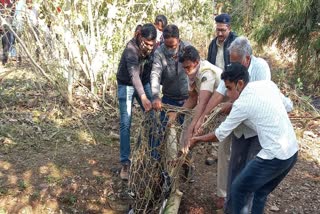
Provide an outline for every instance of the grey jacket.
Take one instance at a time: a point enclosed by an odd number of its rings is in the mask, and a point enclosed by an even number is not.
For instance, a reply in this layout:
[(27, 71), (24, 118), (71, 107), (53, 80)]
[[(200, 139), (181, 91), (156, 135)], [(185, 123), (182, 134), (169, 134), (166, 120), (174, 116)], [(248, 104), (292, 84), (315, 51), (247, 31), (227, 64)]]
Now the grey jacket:
[[(160, 83), (162, 86), (162, 94), (167, 97), (171, 99), (180, 101), (188, 98), (188, 78), (181, 64), (178, 59), (174, 59), (168, 55), (164, 44), (160, 45), (154, 53), (154, 59), (152, 67), (151, 76), (151, 82), (152, 94), (154, 99), (160, 97)], [(191, 44), (181, 41), (180, 40), (178, 55), (179, 56), (182, 54), (184, 47)]]

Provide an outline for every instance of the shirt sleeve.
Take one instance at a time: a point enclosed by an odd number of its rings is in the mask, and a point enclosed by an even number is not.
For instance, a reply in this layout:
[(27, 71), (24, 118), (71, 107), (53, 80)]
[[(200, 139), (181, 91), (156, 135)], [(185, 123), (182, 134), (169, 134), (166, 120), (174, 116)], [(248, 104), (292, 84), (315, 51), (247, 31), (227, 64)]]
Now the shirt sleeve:
[(215, 130), (215, 134), (218, 139), (220, 142), (224, 140), (226, 137), (230, 135), (232, 131), (236, 128), (244, 121), (248, 118), (248, 115), (245, 110), (245, 106), (244, 105), (240, 106), (236, 101), (233, 105), (232, 109), (229, 115), (227, 116), (225, 121), (221, 123), (221, 125)]
[(163, 67), (160, 53), (159, 48), (155, 51), (154, 55), (154, 59), (151, 72), (151, 77), (150, 75), (151, 80), (151, 84), (152, 94), (153, 98), (159, 98), (160, 90), (160, 86), (162, 71)]
[(293, 109), (293, 104), (290, 98), (289, 97), (285, 97), (280, 91), (280, 95), (282, 102), (283, 103), (285, 108), (287, 112), (291, 112)]
[(224, 96), (228, 95), (227, 94), (227, 87), (226, 89), (225, 84), (223, 80), (221, 80), (216, 90), (217, 92)]
[(200, 91), (203, 90), (209, 91), (212, 92), (214, 91), (214, 87), (216, 79), (216, 75), (214, 74), (210, 71), (204, 71), (203, 75), (201, 75), (200, 84)]
[(139, 96), (139, 97), (143, 94), (145, 94), (143, 86), (140, 78), (141, 66), (139, 63), (139, 55), (136, 50), (132, 47), (128, 47), (127, 51), (126, 49), (125, 59), (127, 66), (129, 75), (131, 79), (133, 85)]

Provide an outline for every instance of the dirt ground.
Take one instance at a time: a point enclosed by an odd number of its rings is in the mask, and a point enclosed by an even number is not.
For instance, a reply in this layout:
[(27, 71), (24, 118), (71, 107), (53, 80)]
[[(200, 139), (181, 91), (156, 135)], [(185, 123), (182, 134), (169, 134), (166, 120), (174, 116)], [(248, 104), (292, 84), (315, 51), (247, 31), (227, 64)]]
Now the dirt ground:
[[(118, 132), (118, 118), (117, 113), (112, 107), (113, 103), (105, 109), (85, 96), (86, 91), (78, 88), (75, 95), (76, 100), (75, 105), (82, 113), (74, 113), (57, 92), (41, 78), (35, 74), (22, 69), (14, 72), (2, 79), (0, 87), (0, 214), (10, 213), (122, 213), (111, 209), (108, 202), (108, 195), (110, 191), (110, 184), (120, 178), (116, 171), (120, 166), (118, 162), (119, 144), (116, 133)], [(307, 129), (297, 129), (301, 150), (298, 161), (294, 168), (274, 192), (269, 196), (265, 213), (278, 213), (311, 214), (320, 213), (320, 127), (319, 120), (313, 122)], [(216, 190), (216, 164), (209, 166), (204, 164), (206, 153), (200, 145), (195, 151), (196, 163), (196, 181), (192, 184), (185, 183), (181, 187), (183, 195), (179, 213), (216, 213), (213, 201)]]

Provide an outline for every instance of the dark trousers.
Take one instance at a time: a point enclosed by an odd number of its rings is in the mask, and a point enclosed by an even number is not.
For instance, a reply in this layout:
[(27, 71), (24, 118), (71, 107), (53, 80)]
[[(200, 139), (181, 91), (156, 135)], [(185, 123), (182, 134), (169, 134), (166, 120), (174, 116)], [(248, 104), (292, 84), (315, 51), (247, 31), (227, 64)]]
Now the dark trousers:
[[(245, 139), (244, 136), (237, 138), (234, 134), (232, 137), (231, 153), (228, 172), (227, 193), (227, 198), (225, 206), (225, 212), (229, 214), (230, 213), (232, 213), (231, 209), (232, 205), (231, 190), (231, 186), (236, 177), (240, 174), (243, 169), (244, 169), (248, 162), (255, 158), (258, 153), (261, 149), (261, 147), (259, 141), (258, 136), (256, 136), (249, 138)], [(249, 211), (252, 204), (252, 198), (253, 196), (247, 198), (246, 206)]]
[(3, 51), (2, 64), (5, 65), (8, 61), (9, 51), (10, 47), (10, 43), (11, 33), (8, 31), (6, 31), (2, 36), (2, 43)]
[(296, 162), (298, 153), (295, 153), (293, 156), (286, 160), (281, 160), (275, 158), (271, 160), (267, 160), (257, 157), (252, 160), (248, 163), (244, 169), (236, 178), (232, 184), (231, 188), (232, 206), (232, 214), (245, 214), (250, 213), (246, 206), (248, 197), (253, 193), (253, 203), (251, 213), (254, 214), (263, 214), (266, 201), (269, 194), (273, 191), (289, 172)]

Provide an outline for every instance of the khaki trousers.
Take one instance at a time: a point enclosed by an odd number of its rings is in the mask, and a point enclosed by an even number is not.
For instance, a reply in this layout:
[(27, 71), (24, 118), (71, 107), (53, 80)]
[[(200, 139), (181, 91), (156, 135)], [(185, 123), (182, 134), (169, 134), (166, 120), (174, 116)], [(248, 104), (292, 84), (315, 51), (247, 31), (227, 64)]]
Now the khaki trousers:
[(220, 197), (224, 197), (224, 199), (227, 195), (227, 193), (228, 171), (230, 158), (231, 148), (231, 141), (232, 139), (230, 134), (224, 141), (220, 142), (219, 141), (218, 150), (218, 157), (217, 176), (217, 196)]

